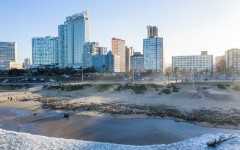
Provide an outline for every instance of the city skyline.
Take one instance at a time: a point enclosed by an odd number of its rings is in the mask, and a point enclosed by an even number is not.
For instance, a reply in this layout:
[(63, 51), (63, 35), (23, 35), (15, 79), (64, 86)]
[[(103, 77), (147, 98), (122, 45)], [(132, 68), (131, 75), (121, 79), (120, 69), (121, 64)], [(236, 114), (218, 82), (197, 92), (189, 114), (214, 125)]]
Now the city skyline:
[[(240, 21), (237, 20), (240, 16), (238, 8), (240, 2), (236, 0), (230, 3), (226, 0), (213, 0), (210, 2), (205, 0), (197, 2), (186, 0), (180, 2), (176, 1), (169, 2), (152, 0), (151, 3), (147, 0), (135, 1), (130, 2), (125, 0), (113, 2), (106, 0), (100, 2), (86, 1), (79, 2), (75, 0), (68, 2), (52, 0), (53, 1), (28, 1), (24, 0), (20, 2), (12, 0), (3, 3), (0, 7), (1, 11), (6, 13), (1, 13), (0, 16), (4, 20), (1, 25), (2, 29), (0, 32), (0, 41), (8, 41), (17, 42), (19, 53), (18, 60), (22, 62), (27, 57), (31, 59), (31, 41), (32, 37), (57, 36), (57, 26), (63, 22), (66, 16), (85, 11), (89, 11), (91, 16), (90, 25), (90, 41), (97, 41), (103, 46), (111, 50), (111, 37), (117, 37), (126, 40), (126, 45), (131, 46), (137, 51), (143, 52), (142, 43), (142, 39), (146, 37), (146, 29), (148, 25), (153, 25), (158, 27), (165, 40), (164, 47), (167, 63), (171, 63), (171, 56), (176, 55), (198, 54), (201, 51), (207, 50), (211, 54), (215, 56), (223, 55), (226, 50), (240, 47), (240, 42), (238, 39)], [(125, 6), (124, 11), (119, 11), (121, 6)], [(133, 6), (134, 10), (131, 9)]]

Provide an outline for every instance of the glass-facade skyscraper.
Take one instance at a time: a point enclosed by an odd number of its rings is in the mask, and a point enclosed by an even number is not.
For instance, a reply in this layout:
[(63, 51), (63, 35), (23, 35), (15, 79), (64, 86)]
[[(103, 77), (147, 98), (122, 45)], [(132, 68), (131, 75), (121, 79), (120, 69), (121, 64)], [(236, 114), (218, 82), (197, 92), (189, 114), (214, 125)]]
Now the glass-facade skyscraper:
[(148, 26), (148, 38), (144, 39), (143, 40), (143, 45), (144, 63), (144, 70), (149, 70), (158, 71), (163, 71), (164, 65), (164, 60), (163, 43), (163, 39), (162, 37), (158, 37), (158, 28), (154, 26)]
[(83, 47), (84, 43), (89, 41), (89, 13), (85, 11), (86, 12), (84, 12), (67, 17), (66, 16), (66, 20), (63, 25), (59, 25), (58, 29), (59, 45), (59, 53), (58, 51), (59, 57), (59, 67), (79, 67), (83, 66), (82, 53), (83, 55)]
[(56, 37), (46, 36), (48, 37), (40, 37), (32, 38), (32, 54), (33, 66), (46, 65), (57, 65), (58, 63), (58, 38)]

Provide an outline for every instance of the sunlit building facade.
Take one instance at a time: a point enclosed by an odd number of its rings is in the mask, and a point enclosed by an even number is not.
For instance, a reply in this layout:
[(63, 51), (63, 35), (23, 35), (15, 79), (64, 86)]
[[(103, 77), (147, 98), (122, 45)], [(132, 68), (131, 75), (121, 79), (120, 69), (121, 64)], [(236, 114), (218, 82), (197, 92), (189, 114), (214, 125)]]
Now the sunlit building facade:
[(58, 65), (58, 38), (56, 37), (47, 36), (45, 37), (40, 37), (32, 38), (32, 54), (33, 66), (46, 65)]
[(84, 43), (88, 42), (89, 40), (89, 13), (85, 11), (85, 12), (80, 13), (67, 17), (66, 16), (66, 20), (63, 25), (59, 25), (58, 29), (59, 45), (59, 67), (79, 67), (83, 66), (83, 56), (82, 58), (83, 53), (83, 49)]
[(232, 48), (232, 49), (225, 51), (225, 57), (226, 65), (226, 69), (228, 69), (228, 71), (235, 74), (239, 74), (240, 72), (240, 49), (238, 48)]
[(126, 72), (126, 55), (125, 44), (125, 40), (120, 39), (116, 38), (112, 38), (112, 54), (114, 55), (118, 55), (120, 58), (120, 72)]
[(177, 67), (181, 70), (190, 70), (203, 71), (212, 72), (213, 70), (213, 56), (207, 54), (207, 51), (203, 51), (202, 50), (201, 55), (197, 55), (183, 56), (172, 56), (172, 68)]
[(127, 47), (125, 48), (126, 52), (125, 58), (126, 60), (126, 72), (129, 72), (131, 69), (131, 57), (134, 53), (134, 51), (133, 47)]
[(143, 45), (144, 63), (144, 70), (150, 70), (159, 72), (163, 71), (164, 60), (163, 45), (163, 38), (159, 37), (157, 38), (148, 38), (143, 40)]

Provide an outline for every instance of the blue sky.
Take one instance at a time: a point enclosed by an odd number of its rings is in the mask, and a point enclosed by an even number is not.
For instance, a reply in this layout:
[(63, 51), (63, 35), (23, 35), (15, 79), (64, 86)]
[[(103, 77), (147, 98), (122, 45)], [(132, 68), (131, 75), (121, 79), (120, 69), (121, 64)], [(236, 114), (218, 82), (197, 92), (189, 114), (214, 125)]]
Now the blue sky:
[(0, 16), (1, 20), (0, 25), (0, 41), (16, 41), (18, 44), (18, 57), (20, 62), (27, 57), (31, 58), (31, 38), (35, 37), (51, 35), (52, 36), (57, 36), (57, 26), (63, 23), (67, 16), (84, 11), (88, 11), (91, 13), (90, 24), (90, 40), (100, 42), (100, 46), (105, 46), (111, 49), (111, 37), (125, 38), (127, 46), (133, 46), (138, 51), (142, 51), (142, 42), (147, 34), (146, 25), (157, 25), (164, 39), (164, 47), (167, 61), (169, 64), (172, 55), (200, 54), (200, 50), (207, 50), (215, 56), (224, 54), (225, 50), (236, 47), (240, 47), (240, 0), (160, 0), (0, 0)]

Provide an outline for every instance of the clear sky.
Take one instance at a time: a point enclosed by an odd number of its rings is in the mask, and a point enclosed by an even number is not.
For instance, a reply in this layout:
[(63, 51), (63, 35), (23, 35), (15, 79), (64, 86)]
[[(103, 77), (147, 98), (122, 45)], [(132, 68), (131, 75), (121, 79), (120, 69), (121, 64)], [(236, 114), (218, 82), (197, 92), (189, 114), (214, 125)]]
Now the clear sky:
[(90, 40), (100, 42), (100, 46), (105, 46), (111, 49), (111, 38), (114, 37), (125, 39), (127, 46), (133, 46), (138, 51), (142, 51), (143, 38), (147, 36), (146, 25), (154, 25), (158, 27), (164, 39), (164, 47), (167, 63), (171, 63), (171, 56), (181, 55), (198, 54), (203, 50), (207, 50), (215, 56), (219, 55), (223, 55), (225, 50), (232, 48), (240, 48), (240, 0), (150, 0), (0, 0), (0, 41), (16, 41), (18, 44), (18, 60), (21, 61), (27, 57), (31, 58), (31, 38), (50, 35), (57, 36), (57, 27), (64, 22), (67, 16), (84, 11), (88, 11), (91, 13), (90, 24)]

